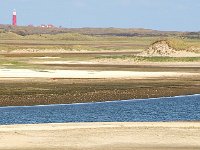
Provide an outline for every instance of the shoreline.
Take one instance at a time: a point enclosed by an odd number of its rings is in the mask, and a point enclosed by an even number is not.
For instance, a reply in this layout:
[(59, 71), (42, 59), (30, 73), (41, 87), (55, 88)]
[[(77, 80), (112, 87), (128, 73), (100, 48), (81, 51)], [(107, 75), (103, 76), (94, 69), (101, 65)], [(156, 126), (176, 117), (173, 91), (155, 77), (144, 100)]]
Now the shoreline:
[(142, 99), (137, 99), (121, 100), (106, 101), (98, 102), (94, 102), (78, 103), (62, 104), (53, 104), (43, 105), (39, 105), (23, 106), (0, 106), (0, 109), (9, 108), (20, 108), (27, 107), (25, 108), (30, 107), (46, 107), (61, 106), (76, 105), (81, 105), (94, 104), (109, 103), (122, 102), (137, 101), (145, 101), (156, 100), (161, 99), (176, 98), (187, 97), (200, 96), (200, 94), (192, 94), (190, 95), (180, 95), (176, 96), (162, 97), (149, 98), (145, 99), (146, 98)]
[(8, 125), (0, 126), (0, 134), (1, 138), (0, 143), (0, 150), (6, 149), (10, 150), (12, 149), (19, 150), (24, 149), (33, 150), (40, 149), (45, 150), (49, 149), (54, 150), (59, 150), (63, 149), (76, 150), (86, 149), (93, 150), (105, 150), (110, 149), (121, 150), (128, 149), (151, 150), (174, 150), (178, 149), (183, 150), (191, 149), (198, 150), (200, 147), (200, 122), (156, 122), (138, 122), (126, 123), (128, 122), (120, 123), (121, 122), (112, 123), (104, 122), (100, 123), (96, 122), (97, 123), (75, 123), (53, 124), (22, 125)]

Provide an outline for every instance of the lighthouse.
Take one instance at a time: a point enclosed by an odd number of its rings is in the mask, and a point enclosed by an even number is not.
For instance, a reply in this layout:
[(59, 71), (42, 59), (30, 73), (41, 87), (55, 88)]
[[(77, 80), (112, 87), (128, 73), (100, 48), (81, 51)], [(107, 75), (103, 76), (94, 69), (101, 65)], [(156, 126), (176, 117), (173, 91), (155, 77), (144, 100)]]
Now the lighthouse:
[(15, 9), (13, 12), (13, 14), (12, 25), (15, 26), (17, 25), (17, 14)]

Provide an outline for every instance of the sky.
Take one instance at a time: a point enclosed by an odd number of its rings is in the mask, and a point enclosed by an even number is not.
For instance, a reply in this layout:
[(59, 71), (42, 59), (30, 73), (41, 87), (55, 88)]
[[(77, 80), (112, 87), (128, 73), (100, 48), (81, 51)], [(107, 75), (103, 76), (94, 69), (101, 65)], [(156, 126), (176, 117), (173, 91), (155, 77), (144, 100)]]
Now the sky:
[(200, 0), (0, 0), (0, 24), (11, 24), (12, 12), (15, 8), (17, 11), (18, 25), (26, 25), (33, 24), (31, 25), (52, 24), (59, 26), (72, 28), (85, 27), (98, 27), (135, 28), (142, 28), (159, 30), (166, 31), (200, 31)]

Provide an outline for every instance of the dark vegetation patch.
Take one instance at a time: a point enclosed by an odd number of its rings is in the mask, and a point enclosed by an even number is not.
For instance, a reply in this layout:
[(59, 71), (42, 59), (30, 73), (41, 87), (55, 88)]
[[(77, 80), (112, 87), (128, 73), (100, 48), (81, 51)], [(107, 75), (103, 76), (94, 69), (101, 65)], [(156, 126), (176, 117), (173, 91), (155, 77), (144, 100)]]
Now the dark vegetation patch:
[(0, 106), (10, 106), (33, 105), (56, 104), (83, 103), (86, 102), (94, 102), (131, 99), (150, 98), (181, 95), (195, 94), (200, 92), (200, 79), (194, 78), (189, 79), (185, 78), (180, 79), (176, 78), (166, 79), (156, 80), (158, 79), (128, 80), (110, 80), (88, 79), (84, 80), (74, 79), (52, 79), (46, 82), (36, 81), (28, 80), (30, 81), (11, 81), (13, 82), (5, 81), (0, 81), (1, 86), (0, 89)]
[(127, 60), (129, 59), (136, 62), (200, 62), (200, 57), (143, 57), (139, 56), (125, 55), (120, 55), (122, 56), (116, 55), (112, 55), (114, 56), (97, 56), (96, 59), (118, 59)]
[(163, 37), (172, 36), (185, 37), (183, 38), (199, 39), (200, 37), (200, 32), (186, 32), (166, 31), (160, 31), (147, 29), (139, 28), (132, 28), (128, 29), (118, 28), (45, 28), (37, 27), (23, 26), (19, 26), (15, 27), (10, 25), (0, 25), (1, 32), (12, 32), (22, 36), (37, 34), (50, 34), (69, 33), (77, 33), (86, 35), (101, 36), (116, 36), (135, 37), (149, 37), (158, 36)]

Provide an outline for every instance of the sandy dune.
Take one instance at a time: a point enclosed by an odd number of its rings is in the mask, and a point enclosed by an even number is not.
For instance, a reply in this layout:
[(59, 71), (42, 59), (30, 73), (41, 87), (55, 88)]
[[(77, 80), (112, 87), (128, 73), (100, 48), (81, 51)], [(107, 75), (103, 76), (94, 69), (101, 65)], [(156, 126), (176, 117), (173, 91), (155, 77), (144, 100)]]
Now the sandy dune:
[(175, 123), (82, 123), (78, 124), (74, 123), (64, 124), (55, 124), (33, 125), (22, 125), (0, 126), (0, 149), (52, 149), (59, 150), (57, 149), (78, 150), (82, 150), (86, 149), (93, 150), (134, 150), (155, 150), (153, 149), (160, 150), (175, 150), (179, 149), (184, 150), (188, 149), (199, 150), (200, 148), (200, 122), (177, 122)]

